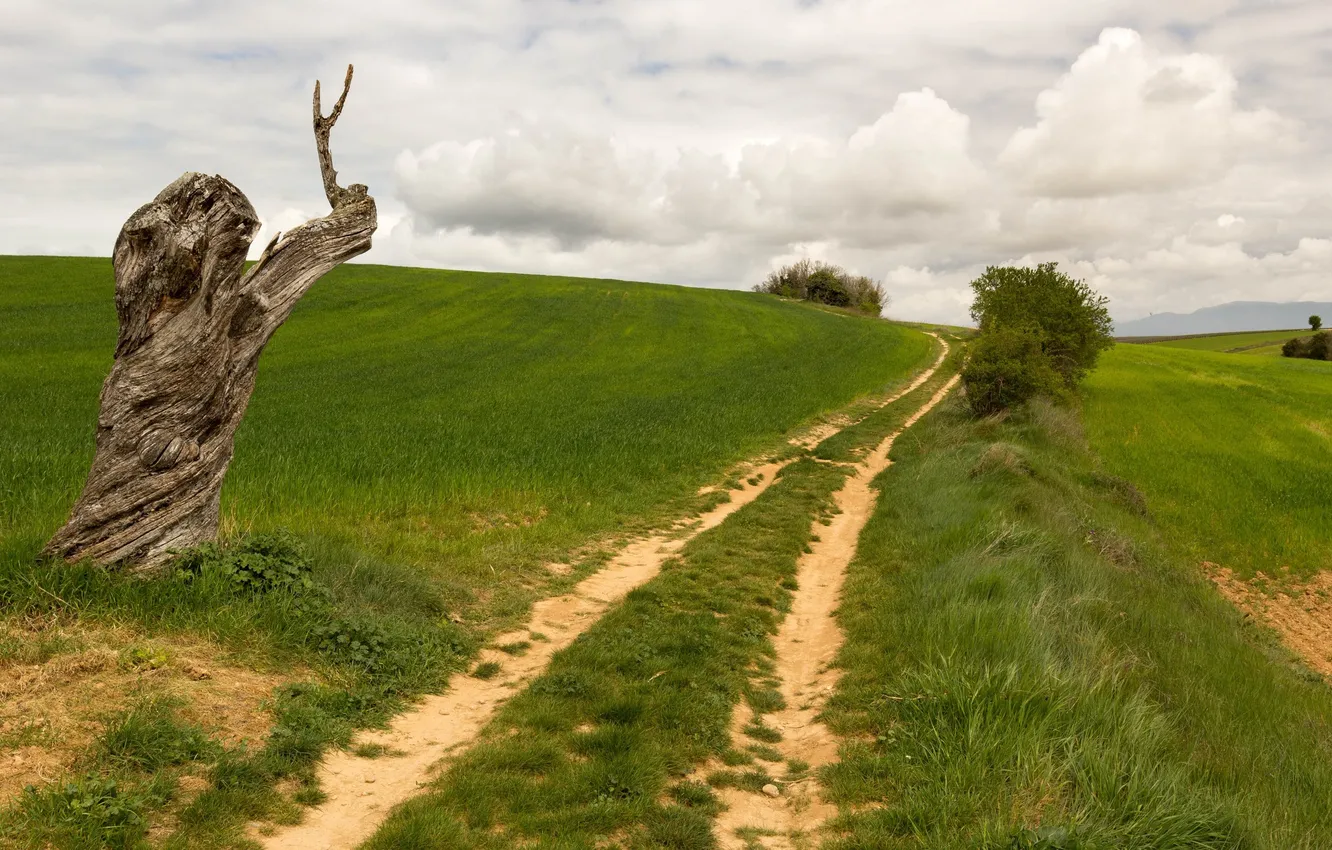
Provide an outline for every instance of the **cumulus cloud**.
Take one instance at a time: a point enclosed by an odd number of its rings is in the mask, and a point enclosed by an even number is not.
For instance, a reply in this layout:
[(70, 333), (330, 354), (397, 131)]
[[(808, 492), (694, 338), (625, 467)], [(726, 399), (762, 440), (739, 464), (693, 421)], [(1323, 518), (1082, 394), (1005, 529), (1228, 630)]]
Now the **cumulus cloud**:
[(168, 5), (11, 1), (0, 71), (12, 84), (0, 96), (0, 150), (0, 251), (108, 254), (123, 219), (185, 169), (223, 173), (249, 194), (270, 234), (326, 210), (309, 134), (309, 93), (315, 76), (336, 81), (348, 59), (357, 63), (356, 84), (332, 141), (338, 169), (347, 182), (367, 182), (381, 207), (381, 227), (367, 261), (749, 287), (775, 264), (808, 254), (885, 280), (900, 318), (964, 320), (970, 279), (990, 263), (1058, 260), (1106, 292), (1119, 319), (1163, 309), (1187, 310), (1229, 298), (1325, 297), (1332, 261), (1320, 247), (1332, 234), (1332, 102), (1321, 95), (1332, 69), (1332, 9), (1324, 0), (1056, 3), (1051, 0), (1011, 0), (999, 15), (987, 0), (908, 4), (860, 0), (775, 4), (763, 0), (569, 3), (556, 0), (409, 0), (352, 9), (347, 0)]
[(486, 139), (435, 144), (418, 154), (406, 151), (397, 160), (397, 190), (422, 233), (464, 229), (481, 236), (550, 237), (564, 251), (596, 241), (689, 245), (720, 233), (770, 246), (786, 246), (812, 240), (881, 243), (890, 238), (896, 220), (938, 214), (959, 208), (985, 177), (968, 152), (968, 119), (928, 89), (900, 95), (890, 111), (843, 139), (810, 138), (745, 144), (733, 161), (720, 152), (677, 150), (670, 161), (603, 136), (527, 123)]
[(1016, 132), (998, 159), (1035, 193), (1059, 197), (1089, 197), (1128, 192), (1157, 192), (1200, 184), (1223, 176), (1239, 157), (1289, 148), (1294, 128), (1270, 109), (1243, 110), (1236, 103), (1237, 80), (1218, 57), (1200, 54), (1164, 55), (1150, 48), (1136, 31), (1114, 28), (1103, 31), (1096, 45), (1086, 50), (1052, 88), (1042, 91), (1035, 102), (1039, 122)]

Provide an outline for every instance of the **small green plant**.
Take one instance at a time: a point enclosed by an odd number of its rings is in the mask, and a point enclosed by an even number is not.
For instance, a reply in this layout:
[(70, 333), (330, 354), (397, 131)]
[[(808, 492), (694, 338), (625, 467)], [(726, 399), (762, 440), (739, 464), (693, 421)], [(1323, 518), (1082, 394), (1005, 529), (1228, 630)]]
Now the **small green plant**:
[(494, 678), (501, 672), (502, 666), (499, 662), (493, 661), (479, 663), (472, 672), (473, 677), (484, 680), (489, 680)]
[(405, 754), (401, 751), (380, 743), (364, 743), (356, 746), (352, 749), (353, 754), (360, 758), (369, 759), (376, 759), (388, 756), (400, 756)]
[(1311, 315), (1308, 320), (1310, 326), (1312, 331), (1317, 332), (1321, 329), (1322, 323), (1322, 318), (1318, 315)]
[(116, 848), (126, 850), (139, 846), (146, 830), (145, 810), (161, 804), (163, 800), (150, 793), (128, 789), (111, 779), (89, 774), (79, 779), (41, 789), (30, 785), (24, 791), (17, 805), (17, 819), (31, 847), (53, 846), (75, 850), (93, 850), (97, 848)]
[(774, 763), (782, 762), (785, 758), (781, 752), (769, 746), (759, 744), (755, 744), (747, 747), (748, 752), (758, 759), (769, 762)]
[(222, 749), (198, 726), (182, 723), (175, 717), (176, 700), (158, 697), (147, 699), (109, 722), (96, 747), (100, 760), (115, 767), (146, 771), (154, 771), (166, 766), (215, 758)]
[(497, 647), (500, 651), (512, 656), (522, 656), (533, 644), (529, 641), (517, 641), (510, 643), (504, 644)]
[(237, 591), (257, 595), (279, 592), (287, 594), (301, 602), (312, 601), (327, 595), (327, 591), (317, 585), (312, 578), (312, 563), (293, 537), (285, 533), (248, 535), (232, 546), (206, 544), (183, 553), (174, 562), (177, 575), (188, 580), (213, 569), (226, 576)]
[(773, 744), (780, 742), (783, 738), (781, 732), (766, 725), (761, 720), (757, 719), (744, 727), (744, 733), (752, 739), (766, 743)]
[(155, 670), (164, 667), (170, 660), (168, 653), (163, 649), (147, 646), (135, 645), (124, 648), (119, 655), (119, 662), (122, 667), (129, 669), (148, 669)]
[(717, 806), (718, 800), (715, 793), (709, 785), (693, 780), (685, 780), (671, 787), (669, 793), (672, 798), (681, 804), (693, 808), (709, 808)]

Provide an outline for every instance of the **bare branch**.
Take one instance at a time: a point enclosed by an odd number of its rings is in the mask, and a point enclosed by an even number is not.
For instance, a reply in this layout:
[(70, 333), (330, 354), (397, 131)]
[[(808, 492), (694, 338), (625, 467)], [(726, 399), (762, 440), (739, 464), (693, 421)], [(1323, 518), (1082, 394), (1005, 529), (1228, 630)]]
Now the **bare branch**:
[(331, 114), (327, 118), (322, 115), (320, 96), (320, 82), (316, 81), (313, 98), (313, 123), (323, 182), (326, 194), (331, 206), (336, 209), (349, 201), (365, 197), (367, 188), (360, 184), (354, 184), (345, 190), (337, 184), (337, 173), (333, 166), (329, 144), (330, 132), (340, 115), (344, 105), (353, 77), (353, 66), (349, 64), (344, 82), (344, 88)]

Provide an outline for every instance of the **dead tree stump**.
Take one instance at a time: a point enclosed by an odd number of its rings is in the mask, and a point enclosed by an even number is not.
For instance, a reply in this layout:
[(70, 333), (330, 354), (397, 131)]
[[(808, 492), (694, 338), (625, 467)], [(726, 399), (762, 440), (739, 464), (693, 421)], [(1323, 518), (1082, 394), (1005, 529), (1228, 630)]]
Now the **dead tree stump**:
[(330, 117), (321, 115), (319, 83), (313, 91), (314, 129), (321, 171), (332, 213), (275, 237), (248, 272), (243, 264), (260, 222), (249, 200), (223, 177), (187, 172), (129, 218), (117, 238), (113, 258), (119, 331), (114, 364), (101, 392), (94, 461), (84, 488), (66, 525), (48, 542), (44, 553), (71, 561), (86, 559), (143, 573), (159, 571), (172, 552), (215, 539), (218, 530), (221, 487), (233, 454), (234, 438), (253, 390), (261, 351), (304, 293), (326, 272), (369, 249), (377, 225), (376, 206), (364, 185), (338, 186), (328, 145), (330, 132), (343, 107), (353, 76), (349, 65), (343, 91)]

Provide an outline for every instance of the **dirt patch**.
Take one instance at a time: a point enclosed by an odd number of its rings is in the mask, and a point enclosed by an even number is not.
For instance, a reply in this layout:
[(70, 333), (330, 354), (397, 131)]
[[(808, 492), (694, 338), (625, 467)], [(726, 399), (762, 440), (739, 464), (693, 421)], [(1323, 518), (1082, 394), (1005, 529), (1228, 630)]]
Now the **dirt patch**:
[(1239, 580), (1230, 569), (1205, 561), (1202, 566), (1223, 595), (1240, 609), (1276, 630), (1286, 645), (1300, 656), (1309, 667), (1324, 676), (1332, 678), (1332, 573), (1319, 573), (1306, 582), (1299, 582), (1286, 575), (1274, 580), (1260, 572), (1250, 581)]
[[(780, 785), (778, 796), (726, 788), (717, 791), (727, 807), (716, 822), (720, 846), (726, 850), (744, 850), (757, 844), (768, 850), (781, 850), (806, 845), (808, 837), (838, 813), (836, 806), (822, 799), (816, 770), (836, 760), (839, 740), (817, 719), (840, 676), (832, 666), (844, 639), (835, 616), (847, 568), (856, 554), (859, 536), (875, 507), (878, 495), (871, 482), (891, 464), (888, 455), (897, 437), (939, 403), (959, 383), (956, 375), (895, 432), (886, 438), (863, 460), (833, 498), (837, 509), (829, 526), (815, 525), (816, 540), (797, 565), (798, 591), (775, 639), (776, 668), (785, 707), (764, 717), (765, 725), (782, 733), (782, 740), (771, 745), (787, 760), (805, 763), (809, 769)], [(753, 718), (746, 705), (733, 717), (732, 734), (740, 746), (756, 743), (744, 733)]]
[(131, 629), (67, 620), (43, 618), (0, 621), (0, 806), (16, 796), (28, 784), (42, 785), (71, 771), (102, 729), (107, 716), (125, 709), (136, 697), (163, 694), (182, 699), (181, 719), (197, 724), (229, 746), (245, 741), (259, 742), (268, 732), (272, 719), (262, 705), (277, 685), (301, 676), (260, 672), (220, 663), (221, 648), (188, 637), (147, 638)]

